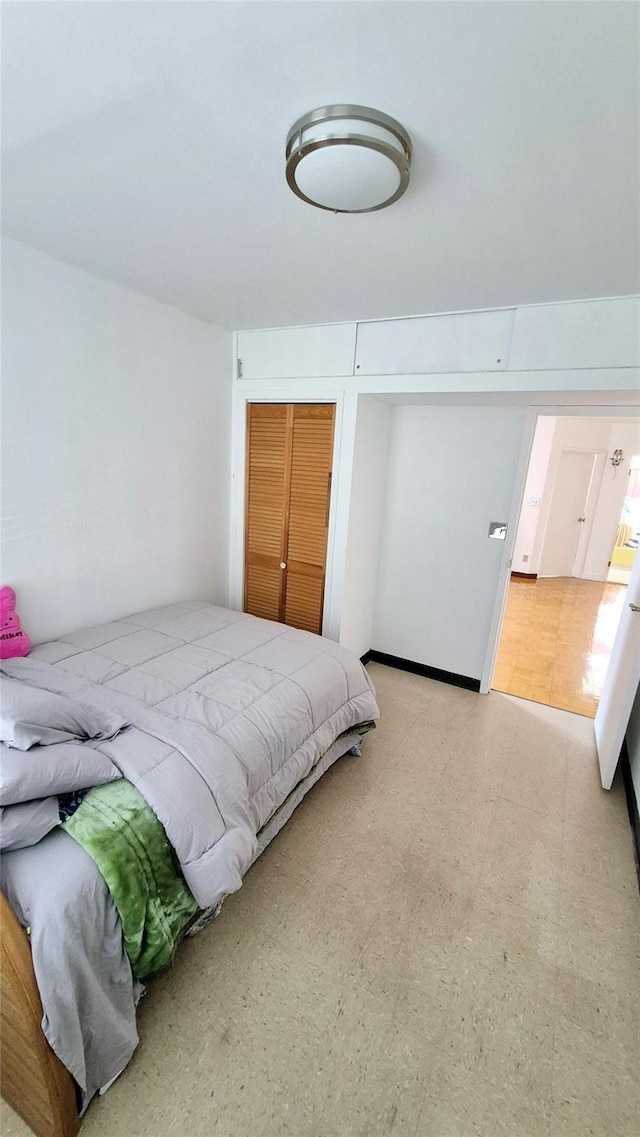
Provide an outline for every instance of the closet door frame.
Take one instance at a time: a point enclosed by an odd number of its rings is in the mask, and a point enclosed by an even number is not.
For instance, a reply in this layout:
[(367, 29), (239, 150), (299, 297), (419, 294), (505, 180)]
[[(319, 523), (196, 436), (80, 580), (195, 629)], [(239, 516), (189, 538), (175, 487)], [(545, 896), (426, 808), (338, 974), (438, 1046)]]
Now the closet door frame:
[(322, 634), (338, 640), (340, 632), (342, 581), (346, 551), (350, 493), (350, 472), (357, 407), (357, 393), (338, 388), (317, 394), (308, 390), (303, 394), (290, 386), (272, 390), (266, 396), (260, 385), (247, 382), (241, 393), (236, 390), (232, 411), (232, 465), (228, 604), (232, 609), (243, 610), (246, 524), (247, 408), (250, 403), (285, 404), (335, 404), (332, 478), (329, 513)]

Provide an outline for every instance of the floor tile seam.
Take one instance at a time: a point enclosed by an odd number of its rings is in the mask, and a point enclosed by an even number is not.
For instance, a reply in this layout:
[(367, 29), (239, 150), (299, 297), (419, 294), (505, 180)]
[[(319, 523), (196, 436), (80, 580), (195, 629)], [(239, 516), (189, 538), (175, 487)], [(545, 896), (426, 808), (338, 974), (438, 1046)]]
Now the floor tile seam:
[[(475, 884), (470, 894), (467, 914), (465, 915), (469, 916), (473, 908), (481, 887), (481, 883), (484, 869), (489, 857), (492, 846), (492, 827), (493, 823), (500, 799), (496, 799), (493, 804), (493, 808), (490, 819), (488, 823), (486, 839), (479, 858), (480, 862), (476, 878)], [(459, 958), (462, 950), (462, 939), (461, 942), (458, 955)], [(465, 929), (469, 924), (465, 923)]]
[[(367, 947), (372, 930), (376, 924), (377, 920), (376, 915), (372, 914), (366, 925), (366, 929), (363, 937), (363, 941), (351, 964), (351, 972), (360, 961)], [(347, 974), (347, 969), (345, 968), (342, 978), (345, 978)]]
[[(595, 1025), (586, 1025), (583, 1019), (578, 1018), (575, 1012), (570, 1009), (566, 1010), (559, 1005), (557, 1009), (557, 1015), (570, 1024), (583, 1032), (587, 1032), (591, 1034), (606, 1047), (610, 1042), (611, 1026), (601, 1025), (594, 1020)], [(627, 1012), (627, 1016), (613, 1015), (612, 1025), (628, 1026), (628, 1018), (635, 1020), (640, 1018), (640, 1008), (636, 1011), (634, 1007), (631, 1012)], [(554, 1030), (554, 1046), (555, 1044), (555, 1028)], [(614, 994), (610, 991), (606, 995)], [(563, 969), (559, 969), (561, 975)]]
[[(490, 841), (490, 836), (483, 854), (475, 885), (470, 892), (468, 903), (464, 912), (463, 918), (460, 923), (460, 940), (455, 955), (455, 965), (452, 969), (453, 979), (448, 1001), (449, 1005), (453, 998), (453, 992), (455, 984), (455, 977), (462, 973), (462, 963), (466, 933), (470, 926), (473, 911), (481, 889), (481, 884), (484, 867), (489, 855)], [(443, 1019), (442, 1031), (446, 1020), (446, 1014)]]
[(367, 949), (370, 939), (371, 932), (376, 924), (378, 918), (374, 915), (372, 915), (366, 926), (366, 930), (363, 937), (363, 941), (358, 950), (350, 961), (345, 964), (344, 968), (341, 972), (339, 981), (340, 985), (338, 996), (339, 999), (345, 980), (354, 975), (356, 967), (360, 962)]
[[(530, 922), (538, 918), (542, 917), (551, 925), (560, 928), (561, 924), (561, 919), (560, 915), (556, 916), (552, 914), (543, 914), (538, 906), (534, 908), (518, 903), (518, 901), (510, 898), (507, 902), (514, 906), (518, 911), (522, 913), (523, 918)], [(478, 886), (483, 889), (486, 887), (481, 884)], [(502, 892), (498, 896), (502, 898)], [(517, 849), (514, 845), (510, 847)], [(504, 899), (503, 902), (507, 903)]]
[(562, 842), (561, 849), (561, 870), (564, 865), (564, 840), (567, 809), (568, 773), (570, 744), (568, 734), (565, 738), (564, 751), (564, 773), (562, 795), (562, 814), (561, 837)]
[[(527, 834), (527, 842), (529, 846), (535, 845), (545, 849), (549, 854), (556, 853), (559, 859), (562, 849), (562, 818), (559, 818), (557, 827), (560, 831), (558, 836), (550, 840), (544, 831), (539, 835)], [(499, 798), (499, 804), (519, 807), (521, 803), (517, 800), (516, 795), (508, 796), (508, 791)], [(533, 814), (537, 818), (545, 820), (549, 819), (549, 814), (542, 810), (527, 806), (527, 812)], [(522, 844), (515, 843), (511, 838), (505, 837), (505, 841), (516, 849), (521, 849)], [(560, 860), (556, 866), (560, 869)]]
[[(592, 928), (594, 924), (593, 914), (590, 910), (586, 916), (573, 918), (567, 916), (566, 907), (561, 907), (557, 916), (547, 916), (548, 921), (560, 930), (565, 927), (567, 921), (579, 925), (580, 929)], [(615, 949), (616, 958), (626, 963), (640, 964), (640, 948), (629, 950), (618, 945)], [(606, 917), (607, 921), (617, 927), (619, 923), (619, 917), (609, 909), (602, 910), (600, 908), (596, 914)], [(510, 901), (520, 908), (516, 901)], [(638, 937), (640, 945), (640, 932)], [(522, 908), (526, 913), (527, 909)]]
[[(469, 962), (469, 970), (474, 969), (495, 980), (497, 985), (499, 984), (500, 976), (504, 974), (504, 970), (499, 964), (488, 962), (483, 958), (477, 959), (472, 957)], [(555, 983), (558, 977), (558, 973), (563, 970), (560, 964), (556, 962), (549, 962), (541, 955), (541, 960), (546, 968), (551, 968), (554, 973), (554, 994), (548, 995), (543, 991), (541, 994), (543, 998), (553, 1004), (555, 991)], [(519, 979), (517, 974), (513, 974), (512, 989), (524, 994), (529, 988), (527, 982)], [(526, 910), (520, 909), (514, 901), (504, 902), (514, 907), (518, 912), (522, 911), (526, 917)], [(464, 953), (464, 943), (461, 941), (460, 954)]]
[[(409, 732), (421, 716), (419, 715), (414, 715), (407, 724), (403, 727), (398, 735), (394, 739), (393, 745), (397, 747), (401, 746)], [(381, 722), (383, 721), (384, 711), (381, 711)]]
[[(492, 825), (499, 802), (499, 798), (488, 799), (491, 804), (490, 815), (488, 819), (485, 823), (487, 827), (487, 832), (484, 838), (479, 845), (480, 851), (478, 861), (476, 861), (477, 882), (472, 893), (471, 900), (473, 901), (480, 886), (480, 881), (483, 869), (491, 848), (492, 829)], [(459, 816), (464, 817), (467, 811), (458, 810)], [(472, 874), (465, 869), (465, 874), (472, 878)], [(433, 854), (442, 857), (442, 854)]]
[[(439, 1044), (440, 1040), (445, 1034), (449, 1021), (449, 1016), (454, 995), (456, 969), (452, 974), (452, 980), (449, 986), (446, 999), (446, 1004), (443, 1010), (441, 1024), (434, 1037), (428, 1040), (429, 1046), (441, 1056), (447, 1057), (447, 1053)], [(432, 1066), (424, 1077), (425, 1087), (424, 1096), (425, 1098), (428, 1088), (427, 1081), (432, 1076)], [(396, 1025), (399, 1002), (399, 997), (394, 1010), (392, 1021), (392, 1028)], [(462, 949), (461, 944), (458, 950), (458, 956), (460, 956)]]
[(600, 842), (607, 844), (607, 848), (616, 854), (611, 860), (618, 860), (623, 858), (628, 861), (630, 869), (635, 872), (634, 841), (633, 830), (628, 826), (628, 832), (617, 825), (608, 827), (606, 831), (593, 836), (591, 832), (585, 834), (584, 827), (570, 822), (565, 815), (563, 831), (563, 847), (578, 853), (582, 857), (586, 857), (600, 854), (602, 850)]
[[(548, 821), (549, 817), (548, 811), (544, 810), (539, 810), (533, 805), (523, 805), (515, 796), (510, 798), (508, 788), (498, 799), (498, 805), (509, 805), (516, 806), (521, 809), (520, 820), (522, 821), (526, 819), (526, 815), (532, 813), (536, 821), (541, 818)], [(562, 848), (563, 840), (563, 834), (561, 830), (559, 835), (551, 846), (558, 849)], [(548, 841), (543, 837), (539, 839), (539, 844), (548, 846)]]
[(575, 846), (565, 847), (563, 835), (561, 871), (563, 875), (572, 876), (595, 888), (608, 887), (625, 884), (629, 889), (632, 896), (637, 896), (638, 891), (636, 870), (632, 837), (623, 850), (621, 846), (615, 850), (615, 856), (606, 862), (606, 869), (603, 874), (600, 869), (593, 873), (590, 864), (582, 864), (587, 858), (601, 855), (601, 850), (594, 845), (591, 849), (580, 850), (577, 857), (571, 855), (571, 849), (575, 850)]
[(498, 808), (499, 803), (502, 799), (502, 791), (505, 784), (513, 756), (514, 755), (510, 754), (504, 764), (503, 772), (498, 784), (496, 786), (496, 798), (495, 809), (491, 819), (493, 821)]
[[(547, 1104), (548, 1106), (547, 1112), (548, 1116), (547, 1137), (552, 1137), (551, 1131), (553, 1120), (553, 1104), (550, 1096)], [(411, 1137), (418, 1137), (419, 1130), (426, 1103), (426, 1099), (428, 1091), (428, 1086), (425, 1086), (425, 1090), (422, 1104), (419, 1116), (418, 1126)], [(495, 1089), (504, 1088), (504, 1084), (497, 1086), (490, 1081), (489, 1084)], [(514, 1132), (511, 1137), (527, 1137), (523, 1134)], [(436, 1134), (430, 1134), (429, 1137), (440, 1137)]]
[[(623, 903), (622, 913), (606, 903), (602, 903), (589, 897), (588, 902), (589, 908), (590, 926), (593, 926), (594, 922), (598, 921), (612, 925), (618, 933), (624, 923), (624, 915), (627, 910), (627, 905)], [(638, 950), (616, 946), (616, 957), (626, 962), (636, 962), (640, 967), (640, 937)], [(561, 890), (560, 903), (563, 913), (567, 912), (563, 903), (563, 894)], [(586, 916), (583, 920), (578, 919), (574, 922), (588, 924)], [(560, 919), (559, 923), (564, 924), (564, 920)]]
[(433, 724), (426, 722), (422, 723), (421, 721), (425, 716), (427, 712), (425, 711), (421, 711), (411, 716), (411, 717), (406, 726), (402, 731), (399, 738), (396, 740), (396, 744), (402, 744), (413, 729), (418, 726), (422, 726), (422, 728), (425, 732), (426, 735)]
[[(508, 802), (512, 805), (520, 806), (524, 810), (538, 814), (543, 817), (549, 818), (548, 809), (542, 808), (538, 808), (528, 802), (524, 806), (521, 799), (518, 797), (515, 789), (512, 791), (507, 788), (501, 787), (502, 791), (499, 797), (499, 801)], [(562, 831), (563, 833), (564, 810), (564, 802), (563, 800), (562, 819)], [(505, 780), (508, 773), (508, 769), (505, 775)], [(509, 796), (510, 792), (514, 796)]]
[[(416, 1125), (410, 1134), (406, 1134), (406, 1137), (418, 1137), (422, 1118), (424, 1112), (428, 1090), (428, 1082), (432, 1074), (432, 1070), (430, 1069), (428, 1074), (423, 1077), (423, 1089), (420, 1106), (418, 1111)], [(393, 1130), (391, 1136), (393, 1137)]]
[[(484, 1080), (490, 1085), (492, 1089), (499, 1091), (505, 1088), (513, 1088), (513, 1082), (506, 1080), (498, 1074), (495, 1077), (487, 1075), (486, 1070), (483, 1075)], [(444, 1027), (439, 1033), (436, 1040), (430, 1044), (438, 1051), (439, 1055), (445, 1059), (451, 1064), (462, 1066), (462, 1061), (452, 1062), (450, 1053), (440, 1044), (441, 1037), (444, 1032)], [(552, 1110), (552, 1078), (554, 1053), (552, 1047), (548, 1081), (549, 1085), (549, 1090), (546, 1102), (547, 1108), (550, 1115)], [(537, 1099), (535, 1104), (544, 1108), (544, 1099)], [(428, 1089), (428, 1085), (425, 1089), (425, 1099)], [(527, 1108), (532, 1104), (528, 1101)], [(514, 1134), (514, 1137), (521, 1137), (519, 1135)], [(431, 1069), (429, 1076), (433, 1073)]]
[[(553, 1019), (551, 1041), (551, 1061), (549, 1095), (549, 1116), (548, 1137), (551, 1137), (553, 1121), (553, 1100), (554, 1079), (556, 1071), (556, 1049), (555, 1045), (559, 1016), (561, 1012), (559, 1006), (559, 988), (563, 970), (558, 962), (554, 967), (553, 1000)], [(558, 924), (558, 934), (560, 934), (560, 925)]]

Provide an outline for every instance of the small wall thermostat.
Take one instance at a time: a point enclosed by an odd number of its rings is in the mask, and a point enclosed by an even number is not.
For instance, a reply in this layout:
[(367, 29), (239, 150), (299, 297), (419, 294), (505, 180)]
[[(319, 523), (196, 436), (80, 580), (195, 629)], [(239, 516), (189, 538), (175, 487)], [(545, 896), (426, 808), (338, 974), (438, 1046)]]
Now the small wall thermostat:
[(501, 522), (491, 522), (489, 526), (488, 537), (497, 540), (505, 540), (508, 526), (507, 523)]

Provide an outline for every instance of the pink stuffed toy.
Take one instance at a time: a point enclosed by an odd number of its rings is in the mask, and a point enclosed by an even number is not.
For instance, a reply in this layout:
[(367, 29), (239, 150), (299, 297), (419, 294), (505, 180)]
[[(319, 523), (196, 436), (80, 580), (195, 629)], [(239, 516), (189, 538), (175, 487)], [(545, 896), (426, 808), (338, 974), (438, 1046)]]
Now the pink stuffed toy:
[(20, 619), (15, 610), (16, 599), (14, 590), (9, 586), (1, 586), (0, 591), (0, 659), (7, 659), (24, 656), (29, 653), (31, 646), (30, 638), (21, 628)]

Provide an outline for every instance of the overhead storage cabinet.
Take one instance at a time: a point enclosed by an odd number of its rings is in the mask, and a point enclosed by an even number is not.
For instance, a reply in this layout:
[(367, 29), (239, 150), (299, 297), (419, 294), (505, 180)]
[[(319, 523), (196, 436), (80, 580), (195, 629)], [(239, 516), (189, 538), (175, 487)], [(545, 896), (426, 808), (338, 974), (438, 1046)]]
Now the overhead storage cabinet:
[(330, 325), (243, 332), (237, 336), (238, 377), (244, 379), (269, 379), (350, 376), (353, 372), (356, 330), (356, 324), (336, 324)]
[(517, 308), (509, 364), (509, 370), (556, 370), (636, 367), (640, 365), (640, 300), (636, 297)]
[(505, 310), (422, 317), (358, 324), (356, 355), (356, 373), (376, 375), (496, 371), (506, 369), (514, 315), (513, 309)]

